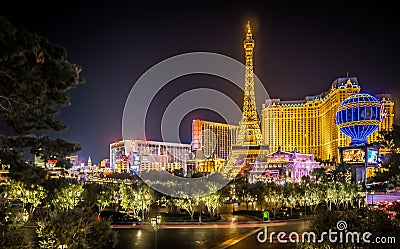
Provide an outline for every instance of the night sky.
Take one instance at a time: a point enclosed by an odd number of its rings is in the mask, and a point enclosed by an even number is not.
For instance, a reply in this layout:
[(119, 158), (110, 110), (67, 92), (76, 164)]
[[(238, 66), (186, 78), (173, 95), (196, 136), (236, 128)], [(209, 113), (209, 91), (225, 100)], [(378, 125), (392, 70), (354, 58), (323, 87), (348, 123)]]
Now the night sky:
[[(80, 160), (86, 160), (89, 155), (95, 163), (108, 156), (110, 143), (121, 139), (121, 121), (124, 104), (130, 90), (136, 80), (153, 65), (169, 57), (187, 52), (206, 51), (223, 54), (244, 62), (243, 42), (246, 22), (248, 18), (252, 23), (255, 42), (255, 72), (263, 83), (271, 98), (286, 100), (302, 99), (307, 95), (314, 95), (329, 90), (331, 83), (338, 77), (357, 76), (362, 89), (373, 94), (390, 93), (395, 100), (396, 124), (400, 119), (400, 81), (398, 76), (400, 51), (399, 18), (393, 5), (380, 1), (359, 4), (335, 1), (328, 4), (323, 1), (316, 5), (302, 1), (296, 4), (271, 4), (243, 1), (241, 5), (224, 4), (220, 1), (194, 1), (189, 5), (166, 1), (162, 5), (147, 0), (140, 4), (111, 1), (107, 3), (82, 3), (78, 1), (55, 1), (51, 6), (37, 0), (27, 4), (19, 1), (10, 1), (13, 3), (2, 3), (0, 14), (9, 18), (12, 23), (25, 26), (29, 30), (46, 36), (51, 42), (66, 46), (69, 60), (82, 66), (82, 75), (86, 83), (70, 91), (72, 105), (60, 109), (59, 118), (68, 125), (68, 130), (60, 134), (51, 134), (81, 144)], [(190, 75), (173, 81), (158, 94), (152, 103), (149, 116), (149, 139), (158, 140), (160, 135), (160, 117), (167, 104), (182, 92), (199, 87), (210, 88), (226, 92), (241, 106), (242, 94), (239, 89), (219, 78), (205, 75)], [(211, 111), (199, 110), (188, 114), (180, 125), (182, 143), (190, 143), (191, 119), (196, 118), (222, 122), (221, 117)]]

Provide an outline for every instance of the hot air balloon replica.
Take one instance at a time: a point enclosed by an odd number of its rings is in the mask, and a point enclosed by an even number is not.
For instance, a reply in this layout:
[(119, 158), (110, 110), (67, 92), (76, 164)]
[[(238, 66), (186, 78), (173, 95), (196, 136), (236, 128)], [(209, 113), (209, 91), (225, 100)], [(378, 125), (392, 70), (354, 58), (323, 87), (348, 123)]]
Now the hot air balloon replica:
[(380, 149), (368, 144), (367, 140), (369, 136), (378, 130), (380, 124), (385, 117), (384, 107), (380, 100), (368, 93), (358, 93), (350, 96), (341, 103), (336, 114), (335, 122), (341, 132), (351, 138), (351, 142), (349, 146), (345, 147), (339, 147), (341, 161), (346, 166), (351, 168), (353, 182), (362, 183), (366, 184), (366, 166), (378, 166), (378, 153)]

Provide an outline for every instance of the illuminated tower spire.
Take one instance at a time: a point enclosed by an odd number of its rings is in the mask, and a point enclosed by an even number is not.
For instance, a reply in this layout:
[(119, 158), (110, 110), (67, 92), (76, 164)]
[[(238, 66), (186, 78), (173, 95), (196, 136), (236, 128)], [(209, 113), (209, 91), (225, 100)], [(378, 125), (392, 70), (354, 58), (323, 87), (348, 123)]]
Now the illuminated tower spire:
[(245, 74), (244, 97), (242, 115), (239, 125), (239, 130), (236, 144), (232, 145), (231, 154), (226, 164), (220, 169), (220, 173), (224, 176), (233, 178), (244, 168), (243, 172), (248, 171), (251, 163), (254, 163), (255, 159), (261, 154), (266, 154), (269, 149), (268, 145), (263, 144), (259, 118), (257, 112), (255, 98), (253, 63), (253, 54), (255, 43), (252, 37), (250, 22), (248, 22), (246, 26), (246, 36), (244, 41), (245, 57), (246, 63)]
[(239, 124), (240, 127), (238, 137), (237, 144), (242, 145), (262, 145), (262, 136), (260, 126), (260, 122), (257, 113), (255, 98), (254, 83), (253, 60), (253, 54), (255, 43), (252, 37), (250, 22), (248, 21), (246, 27), (247, 33), (244, 42), (246, 64), (245, 77), (244, 98), (241, 122), (240, 120)]

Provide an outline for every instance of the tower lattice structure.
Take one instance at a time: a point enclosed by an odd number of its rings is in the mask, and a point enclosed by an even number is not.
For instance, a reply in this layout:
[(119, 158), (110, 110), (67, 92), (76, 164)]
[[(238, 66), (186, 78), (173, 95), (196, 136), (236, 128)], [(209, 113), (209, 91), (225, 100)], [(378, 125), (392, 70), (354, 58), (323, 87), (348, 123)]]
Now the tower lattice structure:
[(255, 97), (253, 62), (253, 56), (255, 43), (252, 37), (252, 33), (249, 21), (246, 26), (247, 32), (244, 42), (245, 56), (246, 61), (245, 78), (244, 100), (243, 103), (242, 116), (239, 125), (238, 137), (235, 145), (232, 145), (231, 154), (225, 166), (220, 169), (221, 174), (231, 178), (236, 176), (239, 172), (248, 162), (252, 162), (259, 154), (268, 150), (268, 146), (263, 144), (263, 139), (260, 127), (260, 121), (257, 112)]
[(254, 79), (253, 64), (253, 56), (255, 43), (252, 37), (250, 22), (248, 22), (246, 26), (247, 32), (246, 37), (244, 41), (245, 57), (246, 61), (245, 78), (244, 97), (242, 113), (241, 119), (239, 123), (239, 131), (237, 143), (239, 145), (259, 145), (263, 144), (263, 140), (261, 131), (260, 126), (260, 121), (258, 117), (255, 99)]

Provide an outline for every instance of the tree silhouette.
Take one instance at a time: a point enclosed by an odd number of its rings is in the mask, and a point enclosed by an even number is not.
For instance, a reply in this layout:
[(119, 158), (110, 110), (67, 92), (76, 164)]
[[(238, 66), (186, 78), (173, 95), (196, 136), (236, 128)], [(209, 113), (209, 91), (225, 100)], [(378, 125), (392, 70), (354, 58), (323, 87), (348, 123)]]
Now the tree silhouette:
[(59, 132), (65, 130), (66, 126), (54, 117), (59, 113), (59, 108), (71, 104), (68, 90), (85, 82), (80, 76), (81, 67), (68, 61), (66, 51), (64, 47), (50, 43), (46, 38), (28, 31), (24, 28), (13, 25), (4, 17), (0, 16), (0, 121), (13, 130), (11, 134), (0, 134), (0, 154), (2, 163), (11, 165), (11, 175), (15, 178), (21, 177), (15, 172), (24, 172), (29, 175), (36, 173), (30, 171), (27, 163), (23, 162), (24, 149), (28, 148), (32, 154), (42, 157), (45, 161), (51, 158), (61, 161), (64, 157), (81, 149), (78, 144), (69, 143), (61, 139), (52, 139), (43, 132), (55, 131)]

